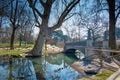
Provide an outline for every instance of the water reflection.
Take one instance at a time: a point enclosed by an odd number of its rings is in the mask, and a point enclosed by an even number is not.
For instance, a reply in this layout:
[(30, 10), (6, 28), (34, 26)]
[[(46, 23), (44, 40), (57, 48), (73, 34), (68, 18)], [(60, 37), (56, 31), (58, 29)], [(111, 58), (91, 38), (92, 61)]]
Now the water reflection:
[(33, 65), (31, 61), (27, 59), (23, 59), (21, 58), (17, 59), (13, 58), (15, 59), (11, 58), (8, 60), (4, 60), (0, 61), (0, 80), (37, 80), (36, 77)]
[(63, 54), (62, 53), (55, 55), (56, 54), (52, 55), (45, 56), (38, 58), (28, 58), (30, 59), (22, 58), (11, 58), (8, 60), (1, 60), (0, 63), (0, 80), (77, 80), (78, 78), (86, 76), (85, 74), (81, 74), (77, 72), (75, 68), (73, 67), (74, 62), (79, 61), (77, 60), (81, 60), (74, 54)]
[(69, 54), (71, 55), (67, 54), (68, 55), (64, 54), (60, 53), (62, 54), (53, 55), (49, 55), (45, 57), (34, 59), (32, 59), (35, 69), (36, 70), (43, 75), (40, 76), (42, 76), (47, 80), (76, 80), (81, 77), (85, 76), (84, 74), (80, 74), (72, 68), (71, 64), (74, 63), (74, 62), (80, 60), (74, 55), (76, 54)]

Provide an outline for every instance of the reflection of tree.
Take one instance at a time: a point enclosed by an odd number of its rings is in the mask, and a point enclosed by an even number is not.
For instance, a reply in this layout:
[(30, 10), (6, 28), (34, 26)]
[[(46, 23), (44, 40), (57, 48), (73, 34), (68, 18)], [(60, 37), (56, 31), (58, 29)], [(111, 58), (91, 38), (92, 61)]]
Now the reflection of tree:
[(18, 76), (22, 77), (21, 78), (33, 80), (34, 79), (36, 79), (34, 70), (33, 65), (31, 61), (26, 59), (21, 59), (20, 63), (21, 62), (20, 66), (21, 64), (21, 66), (18, 70)]
[(52, 64), (54, 64), (58, 65), (62, 64), (62, 62), (66, 63), (67, 64), (71, 64), (76, 61), (78, 60), (78, 59), (74, 53), (72, 54), (65, 54), (53, 55), (55, 56), (52, 55), (46, 58), (46, 61)]
[(8, 80), (12, 80), (12, 58), (9, 58), (9, 76)]
[(42, 58), (36, 58), (32, 59), (32, 60), (35, 70), (37, 78), (37, 80), (42, 79), (40, 80), (45, 80), (44, 71), (45, 70), (44, 67), (46, 66), (41, 63), (44, 62), (44, 57)]
[[(55, 55), (57, 54), (52, 54), (48, 56), (43, 56), (45, 57), (31, 59), (34, 65), (36, 72), (38, 80), (41, 80), (39, 79), (44, 80), (46, 79), (47, 80), (47, 79), (52, 80), (60, 80), (61, 78), (64, 79), (60, 76), (65, 76), (61, 73), (63, 72), (66, 73), (70, 73), (66, 75), (71, 75), (71, 73), (70, 72), (75, 70), (72, 70), (71, 65), (71, 64), (77, 60), (79, 59), (75, 56), (75, 54), (66, 55), (61, 53), (62, 54), (59, 54)], [(73, 74), (78, 75), (76, 73)]]
[(63, 56), (62, 55), (58, 56), (54, 55), (48, 55), (50, 56), (45, 58), (47, 59), (45, 59), (48, 63), (53, 64), (59, 65), (62, 64), (62, 60)]
[(69, 63), (69, 65), (78, 60), (79, 60), (75, 54), (76, 53), (71, 53), (73, 54), (65, 54), (64, 62), (65, 61), (68, 65)]
[(8, 80), (13, 80), (14, 77), (14, 79), (27, 80), (36, 80), (36, 75), (35, 74), (33, 65), (31, 61), (26, 59), (14, 59), (10, 58), (9, 61), (9, 76)]
[[(47, 79), (55, 80), (59, 80), (63, 79), (64, 80), (68, 80), (69, 77), (73, 77), (74, 76), (70, 74), (74, 73), (76, 76), (76, 72), (75, 74), (73, 69), (72, 71), (72, 67), (71, 64), (72, 64), (77, 60), (79, 59), (75, 56), (74, 52), (73, 54), (61, 54), (63, 53), (55, 55), (50, 55), (45, 57), (45, 63), (44, 61), (45, 66), (44, 67), (45, 69), (44, 70), (46, 78)], [(67, 73), (69, 73), (65, 75), (67, 76), (64, 76), (64, 73)]]

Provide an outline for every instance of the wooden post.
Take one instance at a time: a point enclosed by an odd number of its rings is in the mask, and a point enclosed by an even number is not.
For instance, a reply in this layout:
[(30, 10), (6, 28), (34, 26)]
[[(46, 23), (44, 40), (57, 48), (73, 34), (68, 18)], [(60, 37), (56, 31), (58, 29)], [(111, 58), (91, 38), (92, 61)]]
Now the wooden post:
[(103, 51), (101, 49), (100, 54), (100, 66), (102, 69), (103, 65)]

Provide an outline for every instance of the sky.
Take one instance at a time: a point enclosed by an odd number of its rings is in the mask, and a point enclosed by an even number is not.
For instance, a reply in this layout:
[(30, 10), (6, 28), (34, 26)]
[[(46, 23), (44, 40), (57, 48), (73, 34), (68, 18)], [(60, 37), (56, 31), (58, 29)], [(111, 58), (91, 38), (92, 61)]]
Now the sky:
[[(52, 6), (56, 8), (57, 6), (58, 8), (58, 10), (53, 8), (52, 11), (52, 15), (50, 15), (49, 26), (50, 26), (54, 25), (57, 21), (57, 17), (59, 17), (59, 16), (62, 11), (64, 7), (65, 6), (61, 5), (61, 2), (57, 5)], [(73, 25), (73, 21), (75, 20), (72, 20), (76, 18), (74, 17), (71, 18), (65, 22), (63, 24), (60, 29), (62, 30), (65, 35), (67, 35), (67, 33), (65, 29), (64, 30), (64, 26), (68, 26), (69, 31), (70, 30), (76, 28), (80, 27), (79, 26)], [(89, 11), (90, 6), (94, 5), (93, 2), (95, 0), (86, 0), (87, 1), (87, 2), (85, 2), (86, 4), (87, 3), (87, 7), (85, 9), (84, 7), (85, 5), (84, 4), (84, 1), (86, 1), (84, 0), (81, 0), (80, 4), (82, 5), (81, 10), (83, 10), (83, 14), (86, 15), (86, 19), (88, 16), (85, 14), (91, 14), (87, 11)], [(104, 22), (106, 19), (108, 23), (108, 12), (106, 11), (102, 11), (104, 12), (100, 12), (102, 13), (101, 16), (102, 17), (103, 17)], [(87, 29), (85, 28), (81, 28), (80, 33), (81, 36), (83, 37), (87, 35)], [(37, 27), (35, 27), (34, 32), (35, 36), (38, 34), (39, 30)], [(79, 11), (79, 7), (76, 7), (76, 8), (72, 10), (72, 12), (76, 11), (77, 13)], [(38, 7), (42, 6), (41, 5), (37, 5), (37, 6), (39, 9), (41, 11), (44, 9)], [(120, 23), (120, 18), (117, 22), (117, 26), (120, 27), (119, 25)], [(77, 28), (76, 31), (77, 32), (78, 32)], [(85, 18), (84, 16), (83, 18)]]
[[(80, 26), (73, 25), (73, 20), (74, 22), (75, 17), (73, 17), (71, 18), (65, 22), (64, 21), (60, 29), (63, 31), (64, 35), (68, 35), (65, 29), (64, 30), (64, 26), (67, 26), (70, 32), (72, 29), (76, 29), (76, 32), (82, 36), (80, 37), (84, 37), (87, 36), (87, 29), (85, 28), (80, 28), (80, 33), (79, 33), (77, 28)], [(61, 13), (62, 9), (60, 9), (64, 7), (61, 6), (61, 4), (60, 2), (57, 6), (60, 7), (58, 8), (58, 12), (57, 10), (53, 8), (51, 11), (52, 11), (52, 15), (51, 13), (49, 21), (49, 26), (50, 26), (54, 25), (57, 21), (57, 16), (58, 18), (60, 14), (57, 13)], [(86, 2), (83, 0), (81, 0), (80, 5), (82, 5), (81, 10), (82, 10), (82, 14), (85, 14), (83, 16), (86, 16), (86, 19), (88, 17), (90, 16), (91, 18), (91, 15), (87, 15), (89, 14), (87, 13), (91, 14), (89, 11), (90, 6), (94, 7), (91, 5), (93, 5), (93, 1), (95, 0), (90, 0)], [(101, 12), (103, 13), (100, 15), (105, 17), (103, 19), (107, 20), (108, 16), (104, 16), (108, 13), (104, 11), (105, 12)], [(71, 11), (73, 12), (78, 12), (79, 10), (79, 6), (76, 7), (76, 8)], [(38, 34), (39, 30), (40, 29), (35, 28), (34, 33), (37, 34)], [(57, 7), (56, 6), (55, 4), (53, 7)], [(88, 6), (86, 8), (84, 6)], [(85, 18), (85, 17), (82, 17), (84, 18)], [(87, 2), (87, 5), (86, 4)]]

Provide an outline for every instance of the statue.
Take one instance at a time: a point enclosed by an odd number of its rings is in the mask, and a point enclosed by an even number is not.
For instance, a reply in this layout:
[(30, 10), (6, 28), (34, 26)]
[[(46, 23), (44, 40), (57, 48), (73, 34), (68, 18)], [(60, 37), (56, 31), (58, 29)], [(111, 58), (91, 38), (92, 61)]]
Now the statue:
[(105, 31), (104, 34), (104, 40), (106, 41), (108, 36), (107, 33), (107, 31)]
[(87, 39), (90, 40), (91, 40), (91, 29), (88, 29), (88, 35)]

